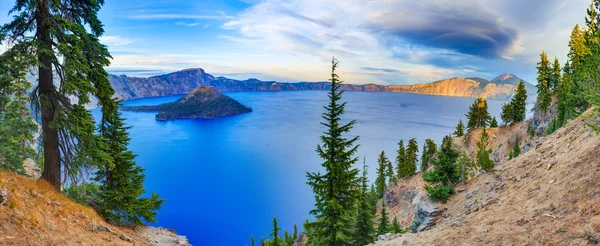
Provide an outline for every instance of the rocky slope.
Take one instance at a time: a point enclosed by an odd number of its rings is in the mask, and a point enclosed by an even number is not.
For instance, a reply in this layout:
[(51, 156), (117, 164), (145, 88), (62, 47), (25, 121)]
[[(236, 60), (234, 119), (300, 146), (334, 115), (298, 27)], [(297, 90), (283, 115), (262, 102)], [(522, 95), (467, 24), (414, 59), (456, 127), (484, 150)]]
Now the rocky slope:
[(170, 230), (145, 226), (136, 229), (109, 225), (92, 209), (73, 202), (55, 190), (45, 181), (32, 179), (20, 176), (0, 170), (0, 245), (189, 245), (187, 239)]
[(230, 97), (224, 95), (211, 86), (202, 86), (195, 89), (190, 93), (174, 102), (151, 106), (130, 106), (122, 107), (122, 109), (127, 111), (150, 112), (158, 112), (155, 119), (164, 121), (168, 120), (198, 118), (203, 119), (210, 119), (236, 115), (251, 112), (252, 109), (243, 105)]
[[(434, 204), (434, 211), (421, 213), (431, 220), (438, 220), (425, 230), (415, 234), (410, 233), (397, 237), (385, 237), (374, 245), (581, 245), (596, 244), (600, 242), (600, 176), (600, 135), (585, 125), (590, 124), (600, 125), (600, 119), (584, 116), (573, 120), (553, 134), (526, 141), (523, 145), (524, 153), (514, 159), (498, 165), (492, 172), (480, 174), (466, 183), (457, 186), (458, 193), (450, 198), (445, 204)], [(521, 134), (521, 125), (517, 125), (504, 129), (498, 128), (497, 139), (505, 139), (500, 137)], [(529, 143), (530, 149), (524, 149)], [(498, 140), (498, 145), (505, 140)]]
[[(211, 86), (222, 92), (239, 91), (287, 91), (310, 90), (326, 90), (330, 89), (328, 82), (304, 82), (290, 83), (271, 81), (261, 81), (256, 79), (240, 80), (235, 80), (222, 77), (215, 77), (207, 73), (202, 69), (188, 69), (177, 72), (148, 78), (140, 78), (111, 75), (109, 79), (116, 91), (116, 95), (122, 99), (127, 99), (185, 94), (200, 86)], [(512, 96), (515, 86), (521, 80), (513, 74), (505, 74), (495, 78), (492, 82), (479, 78), (454, 78), (426, 84), (404, 85), (393, 85), (387, 86), (371, 84), (361, 85), (346, 84), (342, 85), (342, 89), (348, 91), (387, 92), (400, 92), (435, 95), (467, 97), (484, 97), (492, 99), (505, 99)], [(526, 83), (527, 90), (533, 94), (536, 90), (531, 84)]]

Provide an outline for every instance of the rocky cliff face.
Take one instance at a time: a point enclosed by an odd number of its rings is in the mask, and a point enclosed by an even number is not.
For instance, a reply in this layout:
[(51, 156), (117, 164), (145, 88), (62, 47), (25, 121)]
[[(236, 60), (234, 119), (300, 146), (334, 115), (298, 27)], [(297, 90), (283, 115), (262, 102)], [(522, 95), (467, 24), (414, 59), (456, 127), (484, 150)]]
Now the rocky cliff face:
[[(222, 77), (215, 77), (207, 73), (202, 69), (187, 69), (178, 72), (147, 78), (140, 78), (111, 75), (109, 79), (114, 88), (118, 97), (122, 99), (128, 99), (159, 96), (167, 96), (188, 93), (200, 86), (211, 86), (222, 92), (241, 91), (287, 91), (310, 90), (330, 90), (329, 82), (304, 82), (290, 83), (271, 81), (261, 81), (256, 79), (240, 80), (235, 80)], [(509, 73), (498, 77), (492, 82), (479, 78), (453, 78), (426, 84), (404, 85), (391, 85), (387, 86), (371, 84), (360, 85), (346, 84), (342, 85), (342, 89), (348, 91), (383, 92), (399, 92), (434, 95), (468, 97), (484, 97), (492, 99), (505, 99), (512, 96), (516, 84), (521, 79)], [(533, 86), (526, 83), (528, 92), (534, 94)]]

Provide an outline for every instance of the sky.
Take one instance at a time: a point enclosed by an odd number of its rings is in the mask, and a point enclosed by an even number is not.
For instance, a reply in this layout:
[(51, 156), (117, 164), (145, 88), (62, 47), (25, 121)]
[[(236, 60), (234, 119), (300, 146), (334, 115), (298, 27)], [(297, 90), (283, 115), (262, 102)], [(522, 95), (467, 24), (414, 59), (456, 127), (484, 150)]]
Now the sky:
[[(590, 0), (457, 0), (449, 1), (427, 0), (177, 0), (107, 0), (99, 15), (106, 29), (101, 41), (108, 46), (113, 58), (108, 72), (143, 77), (153, 76), (188, 68), (203, 68), (207, 73), (237, 79), (253, 78), (291, 82), (298, 81), (325, 81), (329, 78), (331, 57), (335, 56), (340, 60), (339, 75), (346, 83), (406, 84), (423, 83), (454, 77), (481, 77), (489, 80), (503, 73), (513, 73), (531, 83), (535, 83), (535, 66), (542, 50), (564, 62), (568, 51), (568, 40), (574, 25), (583, 23)], [(11, 18), (8, 13), (15, 1), (1, 0), (0, 8), (0, 23), (7, 23)]]

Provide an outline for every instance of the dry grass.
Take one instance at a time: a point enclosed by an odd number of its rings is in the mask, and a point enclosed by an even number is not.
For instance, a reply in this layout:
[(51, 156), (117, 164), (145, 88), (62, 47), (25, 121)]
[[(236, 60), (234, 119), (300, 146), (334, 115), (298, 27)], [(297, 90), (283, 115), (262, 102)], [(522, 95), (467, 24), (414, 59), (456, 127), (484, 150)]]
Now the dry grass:
[[(56, 190), (46, 182), (41, 180), (35, 180), (20, 176), (0, 170), (0, 188), (8, 190), (8, 201), (7, 206), (0, 206), (0, 245), (133, 245), (146, 245), (147, 241), (135, 233), (133, 229), (113, 226), (107, 224), (91, 208), (83, 206), (72, 201)], [(134, 243), (127, 242), (118, 238), (119, 234), (128, 236), (133, 239)], [(114, 233), (96, 230), (98, 224), (111, 229)]]

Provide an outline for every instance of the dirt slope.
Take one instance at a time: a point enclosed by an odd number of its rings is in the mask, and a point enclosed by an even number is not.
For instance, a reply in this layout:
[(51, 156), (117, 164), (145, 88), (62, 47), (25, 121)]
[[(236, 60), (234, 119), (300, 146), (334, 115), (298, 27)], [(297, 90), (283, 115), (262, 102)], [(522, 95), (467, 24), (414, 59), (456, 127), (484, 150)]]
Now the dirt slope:
[(534, 140), (531, 150), (510, 161), (498, 166), (493, 172), (481, 174), (464, 185), (456, 187), (461, 192), (452, 197), (447, 203), (438, 205), (445, 211), (440, 222), (431, 229), (417, 234), (406, 234), (401, 237), (388, 241), (375, 243), (378, 245), (584, 245), (600, 243), (600, 136), (584, 125), (588, 123), (600, 124), (599, 120), (580, 117), (550, 136)]
[(106, 223), (91, 208), (83, 206), (72, 201), (55, 190), (45, 181), (31, 179), (0, 170), (0, 245), (180, 245), (188, 245), (186, 238), (177, 236), (174, 232), (163, 229), (150, 227), (142, 227), (135, 230), (131, 228), (112, 226)]

